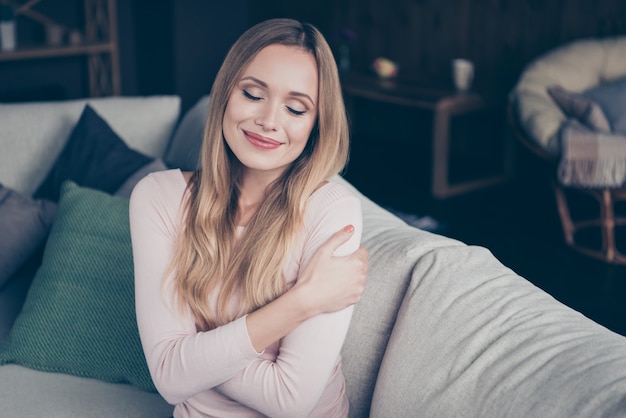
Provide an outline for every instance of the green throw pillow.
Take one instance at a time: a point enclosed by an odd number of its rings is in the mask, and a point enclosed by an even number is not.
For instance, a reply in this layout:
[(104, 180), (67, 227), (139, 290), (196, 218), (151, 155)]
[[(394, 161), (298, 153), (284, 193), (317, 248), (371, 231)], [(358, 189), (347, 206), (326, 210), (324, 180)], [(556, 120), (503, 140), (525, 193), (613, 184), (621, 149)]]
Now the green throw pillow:
[(117, 383), (129, 383), (147, 391), (156, 391), (149, 374), (141, 346), (135, 318), (133, 265), (128, 212), (128, 199), (111, 196), (103, 192), (81, 187), (67, 181), (62, 188), (58, 209), (45, 249), (42, 264), (34, 279), (23, 308), (4, 344), (0, 348), (0, 364), (15, 363), (41, 371), (65, 373)]

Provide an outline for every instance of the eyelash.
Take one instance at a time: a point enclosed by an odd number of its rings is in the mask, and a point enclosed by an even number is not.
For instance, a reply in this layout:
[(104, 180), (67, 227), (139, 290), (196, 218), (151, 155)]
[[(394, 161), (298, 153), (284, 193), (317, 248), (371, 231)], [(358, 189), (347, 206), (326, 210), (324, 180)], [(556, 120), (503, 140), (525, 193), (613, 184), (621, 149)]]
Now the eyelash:
[[(254, 96), (244, 89), (242, 91), (244, 96), (250, 100), (254, 101), (258, 101), (262, 99), (261, 98), (256, 96)], [(286, 107), (288, 111), (296, 116), (300, 116), (307, 112), (305, 111), (299, 111), (292, 108), (288, 106), (286, 106)]]
[(251, 100), (256, 101), (261, 100), (261, 98), (259, 97), (254, 96), (244, 89), (243, 90), (243, 95), (247, 98)]

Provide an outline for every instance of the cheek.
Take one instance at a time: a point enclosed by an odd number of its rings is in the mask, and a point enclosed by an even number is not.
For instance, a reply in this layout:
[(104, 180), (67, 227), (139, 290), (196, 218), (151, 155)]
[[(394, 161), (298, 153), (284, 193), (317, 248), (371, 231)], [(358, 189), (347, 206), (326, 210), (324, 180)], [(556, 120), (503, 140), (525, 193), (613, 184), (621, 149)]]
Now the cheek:
[(238, 92), (233, 92), (230, 96), (227, 102), (224, 115), (224, 119), (228, 119), (231, 121), (238, 121), (248, 113), (249, 113), (250, 103), (244, 100), (242, 95)]
[(227, 103), (224, 113), (223, 118), (223, 124), (225, 128), (227, 124), (232, 118), (231, 114), (234, 107), (231, 102), (233, 102), (231, 98)]
[(232, 97), (231, 97), (227, 103), (224, 113), (222, 123), (222, 127), (224, 135), (227, 136), (228, 133), (236, 130), (236, 126), (238, 121), (241, 117), (241, 108)]
[(237, 112), (242, 106), (242, 101), (237, 92), (233, 92), (229, 97), (229, 98), (226, 104), (225, 113), (229, 113), (232, 114)]
[(314, 122), (306, 122), (297, 124), (297, 125), (292, 127), (292, 134), (293, 138), (299, 142), (302, 146), (306, 145), (312, 130)]

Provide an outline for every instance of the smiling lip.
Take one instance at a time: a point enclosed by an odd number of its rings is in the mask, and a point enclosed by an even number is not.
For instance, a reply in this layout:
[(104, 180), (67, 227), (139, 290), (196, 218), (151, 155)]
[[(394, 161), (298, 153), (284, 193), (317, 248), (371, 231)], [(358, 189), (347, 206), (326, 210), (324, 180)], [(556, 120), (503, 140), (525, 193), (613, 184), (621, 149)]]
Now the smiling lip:
[(244, 130), (244, 134), (247, 140), (254, 146), (258, 148), (269, 150), (270, 149), (275, 149), (281, 146), (282, 143), (272, 139)]

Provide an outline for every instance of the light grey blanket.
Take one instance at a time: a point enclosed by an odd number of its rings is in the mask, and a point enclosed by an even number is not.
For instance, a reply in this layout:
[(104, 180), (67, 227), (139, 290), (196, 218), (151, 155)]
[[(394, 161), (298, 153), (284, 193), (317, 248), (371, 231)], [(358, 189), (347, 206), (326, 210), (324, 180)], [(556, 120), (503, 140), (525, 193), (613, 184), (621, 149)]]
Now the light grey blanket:
[(558, 170), (559, 181), (564, 185), (590, 188), (599, 187), (619, 188), (626, 184), (626, 136), (612, 133), (594, 131), (574, 119), (571, 119), (564, 123), (561, 129), (561, 140), (562, 152)]

